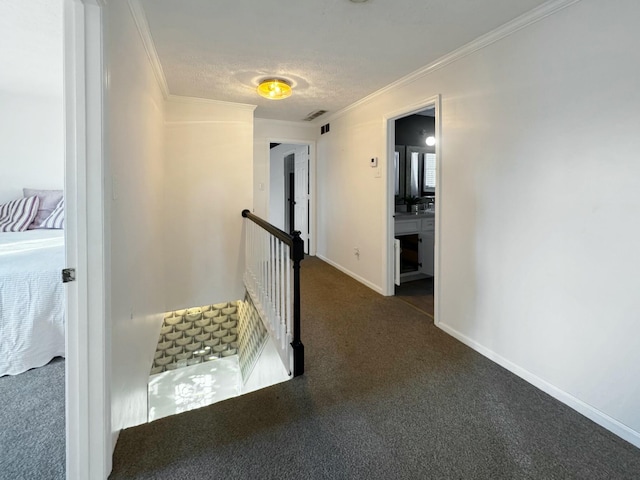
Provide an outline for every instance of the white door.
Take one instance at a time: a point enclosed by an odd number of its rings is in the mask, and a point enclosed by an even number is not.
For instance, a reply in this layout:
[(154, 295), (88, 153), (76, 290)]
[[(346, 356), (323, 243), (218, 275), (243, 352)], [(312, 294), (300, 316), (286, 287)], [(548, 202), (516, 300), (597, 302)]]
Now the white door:
[(91, 0), (64, 0), (65, 83), (65, 238), (67, 267), (77, 269), (76, 281), (67, 284), (66, 325), (66, 478), (70, 480), (107, 477), (111, 469), (112, 437), (109, 388), (110, 354), (107, 339), (109, 335), (106, 317), (106, 289), (109, 282), (106, 271), (104, 239), (108, 236), (103, 215), (104, 210), (103, 137), (103, 77), (102, 3)]
[(295, 187), (294, 198), (295, 203), (294, 208), (294, 228), (301, 232), (300, 238), (304, 241), (305, 249), (305, 253), (309, 253), (309, 145), (301, 145), (296, 147), (295, 151), (294, 170)]
[(394, 284), (398, 286), (401, 284), (400, 277), (400, 264), (401, 244), (399, 239), (395, 237), (394, 242)]

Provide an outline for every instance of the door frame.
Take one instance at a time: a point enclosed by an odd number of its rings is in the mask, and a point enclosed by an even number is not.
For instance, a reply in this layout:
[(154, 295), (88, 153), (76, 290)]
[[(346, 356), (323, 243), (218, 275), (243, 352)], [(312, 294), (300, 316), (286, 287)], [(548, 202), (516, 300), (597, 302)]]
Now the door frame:
[[(309, 145), (309, 232), (309, 250), (308, 254), (311, 256), (316, 256), (316, 162), (316, 142), (311, 140), (288, 139), (277, 137), (275, 138), (266, 138), (267, 157), (267, 171), (270, 176), (271, 168), (271, 163), (270, 144), (275, 143), (293, 145)], [(266, 182), (267, 200), (267, 205), (270, 205), (271, 191), (270, 182)]]
[[(284, 217), (283, 230), (289, 233), (295, 229), (295, 163), (294, 166), (294, 171), (292, 172), (288, 170), (286, 162), (287, 155), (284, 156), (285, 164), (285, 175), (283, 180), (284, 186), (284, 198), (285, 202), (282, 206), (284, 209)], [(269, 216), (272, 217), (271, 211)], [(294, 228), (291, 228), (293, 224)]]
[(66, 285), (66, 359), (65, 363), (66, 455), (66, 478), (70, 480), (93, 478), (106, 478), (111, 470), (114, 439), (111, 434), (110, 399), (110, 355), (109, 326), (107, 322), (108, 264), (106, 240), (108, 229), (105, 219), (104, 184), (104, 113), (103, 14), (104, 0), (64, 0), (64, 14), (65, 182), (65, 243), (67, 267), (76, 268), (76, 281)]
[(385, 223), (383, 245), (384, 245), (382, 262), (383, 268), (384, 288), (383, 295), (394, 296), (394, 247), (395, 229), (394, 225), (395, 203), (395, 180), (394, 162), (395, 140), (395, 120), (417, 113), (427, 108), (434, 107), (435, 113), (436, 163), (436, 184), (434, 270), (434, 315), (435, 323), (438, 323), (441, 276), (440, 263), (441, 208), (443, 195), (442, 182), (441, 102), (441, 94), (435, 95), (385, 114), (383, 118), (383, 130), (385, 134), (384, 142), (387, 162), (386, 180), (386, 193), (384, 200)]

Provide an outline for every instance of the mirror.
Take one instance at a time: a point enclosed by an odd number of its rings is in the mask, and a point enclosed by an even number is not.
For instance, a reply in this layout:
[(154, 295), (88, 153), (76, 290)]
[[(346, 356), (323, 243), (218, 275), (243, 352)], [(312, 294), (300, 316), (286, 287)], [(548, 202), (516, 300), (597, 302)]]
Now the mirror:
[(413, 146), (396, 145), (394, 162), (395, 170), (395, 186), (396, 204), (400, 204), (405, 203), (405, 197), (418, 197), (431, 196), (435, 194), (436, 183), (435, 164), (435, 153), (433, 153), (433, 148)]
[(395, 174), (395, 188), (396, 204), (398, 199), (402, 199), (406, 196), (405, 191), (405, 170), (406, 172), (405, 163), (405, 152), (406, 150), (404, 146), (395, 145), (395, 150), (394, 162)]

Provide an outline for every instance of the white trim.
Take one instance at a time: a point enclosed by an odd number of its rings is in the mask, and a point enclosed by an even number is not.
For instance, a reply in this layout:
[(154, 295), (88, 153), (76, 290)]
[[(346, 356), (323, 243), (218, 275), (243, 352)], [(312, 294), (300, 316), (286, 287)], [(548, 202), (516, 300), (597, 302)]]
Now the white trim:
[(67, 266), (77, 268), (77, 281), (67, 286), (66, 395), (66, 417), (67, 479), (106, 478), (111, 469), (112, 446), (110, 408), (110, 345), (108, 341), (109, 329), (106, 320), (106, 290), (108, 282), (105, 256), (103, 164), (103, 55), (102, 0), (65, 0), (64, 6), (65, 146), (65, 165)]
[(188, 104), (204, 104), (224, 106), (231, 107), (253, 111), (257, 108), (257, 105), (240, 103), (218, 100), (197, 97), (183, 96), (170, 94), (165, 97), (168, 102)]
[(311, 140), (298, 139), (294, 139), (278, 137), (273, 138), (267, 137), (266, 138), (267, 143), (276, 143), (294, 145), (315, 145), (316, 142)]
[(325, 118), (320, 123), (332, 121), (344, 115), (350, 111), (388, 92), (409, 84), (473, 53), (511, 35), (520, 30), (580, 1), (581, 0), (551, 0), (481, 36), (425, 66), (391, 83), (363, 98)]
[(369, 281), (345, 268), (339, 264), (330, 260), (321, 254), (317, 254), (317, 257), (325, 262), (349, 276), (373, 290), (379, 294), (384, 295), (383, 290), (379, 285), (376, 285)]
[[(84, 37), (83, 6), (71, 0), (66, 0), (64, 4), (64, 78), (65, 116), (65, 200), (66, 210), (65, 235), (66, 265), (85, 272), (86, 266), (80, 263), (77, 244), (80, 239), (78, 231), (79, 215), (78, 209), (83, 207), (77, 198), (76, 175), (82, 175), (75, 163), (80, 152), (84, 151), (84, 137), (74, 135), (81, 127), (77, 125), (84, 109), (84, 95), (76, 95), (78, 90), (83, 89), (84, 78), (81, 74), (76, 79), (76, 70), (84, 70)], [(66, 478), (70, 480), (81, 478), (81, 472), (89, 471), (83, 446), (87, 443), (88, 434), (85, 420), (88, 416), (86, 409), (87, 405), (80, 399), (80, 386), (87, 377), (86, 365), (79, 360), (83, 347), (81, 339), (86, 338), (86, 325), (79, 323), (80, 313), (86, 309), (86, 291), (79, 292), (80, 286), (85, 287), (85, 282), (79, 281), (66, 285), (66, 308), (65, 312), (66, 332), (65, 360)]]
[(382, 294), (386, 296), (393, 296), (395, 293), (395, 268), (393, 267), (396, 259), (395, 244), (395, 168), (395, 119), (404, 116), (404, 111), (397, 113), (396, 112), (383, 116), (383, 126), (382, 130), (385, 136), (382, 143), (385, 147), (386, 162), (385, 185), (383, 200), (383, 207), (381, 210), (384, 216), (383, 223), (383, 245), (381, 262), (383, 283), (384, 288)]
[(442, 99), (439, 93), (435, 99), (435, 130), (434, 134), (436, 141), (435, 147), (436, 161), (435, 216), (434, 231), (435, 229), (434, 248), (434, 310), (433, 314), (434, 322), (440, 318), (441, 295), (442, 275), (440, 246), (442, 245), (442, 216), (443, 194), (443, 174), (444, 166), (443, 157), (442, 126)]
[(170, 95), (168, 86), (164, 72), (152, 37), (144, 10), (139, 0), (128, 0), (129, 7), (151, 65), (153, 71), (164, 98), (167, 99)]
[(248, 122), (244, 121), (230, 120), (231, 121), (221, 120), (166, 120), (162, 123), (165, 125), (192, 125), (205, 124), (219, 124), (230, 125), (234, 124), (246, 126)]
[(633, 445), (640, 448), (640, 434), (622, 423), (599, 410), (512, 362), (486, 347), (468, 337), (451, 327), (441, 322), (435, 321), (436, 326), (474, 350), (558, 400)]
[(271, 119), (258, 117), (255, 117), (254, 120), (256, 122), (262, 122), (279, 125), (293, 127), (297, 127), (314, 129), (318, 126), (311, 122), (301, 121), (292, 121)]

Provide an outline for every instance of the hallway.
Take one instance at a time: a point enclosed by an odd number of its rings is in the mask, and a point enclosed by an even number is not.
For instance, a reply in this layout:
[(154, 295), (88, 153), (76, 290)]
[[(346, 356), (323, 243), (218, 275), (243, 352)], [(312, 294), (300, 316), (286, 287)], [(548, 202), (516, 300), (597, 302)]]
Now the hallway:
[(115, 452), (112, 479), (231, 478), (235, 479), (300, 478), (439, 479), (636, 478), (640, 467), (640, 451), (544, 393), (465, 346), (434, 326), (432, 319), (398, 298), (381, 296), (314, 257), (302, 261), (302, 339), (305, 345), (306, 371), (302, 377), (214, 405), (122, 431)]

